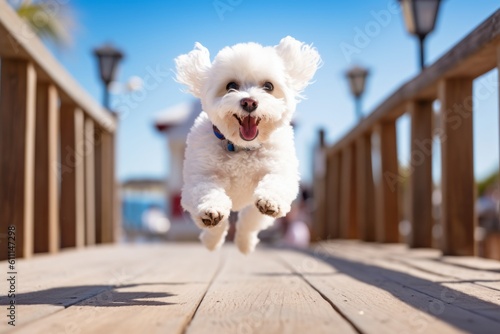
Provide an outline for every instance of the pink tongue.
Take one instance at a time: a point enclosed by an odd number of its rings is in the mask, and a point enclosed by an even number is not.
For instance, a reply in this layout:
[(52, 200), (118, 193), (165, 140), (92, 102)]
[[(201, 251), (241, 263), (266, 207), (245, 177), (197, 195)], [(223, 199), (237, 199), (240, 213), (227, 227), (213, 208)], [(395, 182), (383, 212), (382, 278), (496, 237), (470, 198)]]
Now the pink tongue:
[(242, 120), (242, 123), (240, 127), (240, 134), (243, 139), (247, 141), (251, 141), (251, 140), (255, 139), (258, 133), (258, 129), (256, 123), (256, 118), (248, 116)]

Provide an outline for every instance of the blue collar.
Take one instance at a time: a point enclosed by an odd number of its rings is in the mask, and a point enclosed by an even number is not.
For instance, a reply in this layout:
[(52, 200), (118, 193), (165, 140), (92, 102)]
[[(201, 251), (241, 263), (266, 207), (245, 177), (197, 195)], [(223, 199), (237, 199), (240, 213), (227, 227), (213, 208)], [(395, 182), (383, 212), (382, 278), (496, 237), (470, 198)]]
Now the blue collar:
[(251, 148), (241, 147), (235, 145), (230, 141), (225, 138), (225, 137), (215, 125), (213, 125), (213, 131), (215, 135), (219, 140), (224, 141), (225, 141), (227, 151), (230, 152), (237, 152), (241, 150), (248, 151), (256, 150), (256, 149), (260, 147)]

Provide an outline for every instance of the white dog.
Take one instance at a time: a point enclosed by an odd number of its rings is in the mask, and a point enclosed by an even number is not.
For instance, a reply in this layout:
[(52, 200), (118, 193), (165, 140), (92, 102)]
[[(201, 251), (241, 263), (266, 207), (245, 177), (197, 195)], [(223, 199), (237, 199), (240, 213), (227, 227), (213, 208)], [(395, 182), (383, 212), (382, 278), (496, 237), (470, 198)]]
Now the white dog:
[(210, 250), (218, 248), (224, 241), (228, 228), (230, 210), (239, 211), (235, 240), (240, 251), (246, 254), (253, 251), (259, 240), (257, 233), (273, 224), (274, 218), (286, 216), (297, 194), (299, 182), (298, 165), (294, 145), (293, 130), (290, 123), (301, 93), (311, 80), (320, 63), (320, 57), (315, 48), (300, 42), (291, 37), (286, 37), (273, 47), (264, 47), (255, 43), (240, 44), (222, 49), (211, 63), (208, 49), (197, 43), (191, 52), (176, 58), (177, 81), (187, 86), (190, 93), (201, 100), (203, 111), (196, 120), (188, 136), (183, 173), (184, 182), (181, 204), (191, 215), (196, 224), (203, 229), (199, 239)]

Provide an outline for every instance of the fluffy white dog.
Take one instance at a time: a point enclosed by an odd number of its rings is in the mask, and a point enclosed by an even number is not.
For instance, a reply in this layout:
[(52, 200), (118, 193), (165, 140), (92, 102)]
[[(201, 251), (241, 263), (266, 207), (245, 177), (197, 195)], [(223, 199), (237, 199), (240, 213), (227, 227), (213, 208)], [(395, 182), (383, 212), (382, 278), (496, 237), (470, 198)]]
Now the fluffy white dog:
[(321, 61), (316, 49), (287, 36), (275, 47), (264, 47), (255, 43), (243, 43), (222, 49), (211, 63), (208, 49), (197, 43), (192, 51), (176, 58), (177, 81), (187, 86), (190, 93), (201, 100), (203, 110), (195, 122), (188, 136), (183, 172), (184, 184), (181, 204), (191, 215), (196, 224), (203, 230), (200, 236), (202, 242), (210, 251), (221, 246), (227, 233), (230, 210), (239, 211), (235, 240), (237, 246), (241, 252), (246, 254), (253, 251), (259, 240), (257, 236), (259, 231), (270, 226), (276, 218), (285, 216), (290, 211), (291, 204), (297, 195), (299, 183), (298, 166), (294, 145), (293, 130), (290, 123), (303, 89), (309, 84)]

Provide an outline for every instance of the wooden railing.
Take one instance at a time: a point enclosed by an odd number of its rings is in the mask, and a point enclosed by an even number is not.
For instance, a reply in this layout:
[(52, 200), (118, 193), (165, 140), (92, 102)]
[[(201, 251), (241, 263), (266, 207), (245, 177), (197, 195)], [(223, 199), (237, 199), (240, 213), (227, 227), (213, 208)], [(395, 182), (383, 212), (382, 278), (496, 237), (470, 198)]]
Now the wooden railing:
[[(472, 85), (474, 79), (500, 65), (500, 11), (497, 11), (437, 61), (398, 89), (384, 101), (354, 128), (331, 147), (323, 147), (318, 150), (325, 168), (320, 168), (315, 180), (316, 214), (314, 233), (316, 239), (341, 238), (358, 238), (365, 241), (400, 242), (398, 202), (402, 200), (398, 190), (398, 183), (403, 177), (399, 171), (396, 140), (396, 119), (405, 114), (409, 114), (411, 119), (411, 157), (409, 169), (410, 201), (409, 219), (411, 223), (411, 231), (408, 242), (411, 247), (433, 247), (433, 239), (431, 234), (433, 215), (432, 144), (434, 140), (439, 140), (441, 145), (441, 237), (438, 243), (445, 255), (471, 255), (475, 253), (474, 231), (476, 220), (474, 209), (475, 203), (475, 185), (473, 171), (472, 123), (473, 96)], [(440, 121), (433, 125), (433, 103), (437, 99), (440, 103)]]
[[(116, 118), (92, 99), (59, 64), (41, 42), (5, 1), (0, 1), (0, 236), (0, 259), (7, 258), (8, 249), (15, 249), (16, 257), (28, 257), (37, 252), (55, 252), (64, 247), (81, 247), (97, 243), (112, 242), (114, 238), (116, 218), (116, 198), (114, 164)], [(15, 229), (15, 247), (7, 242), (14, 242), (7, 234)]]

